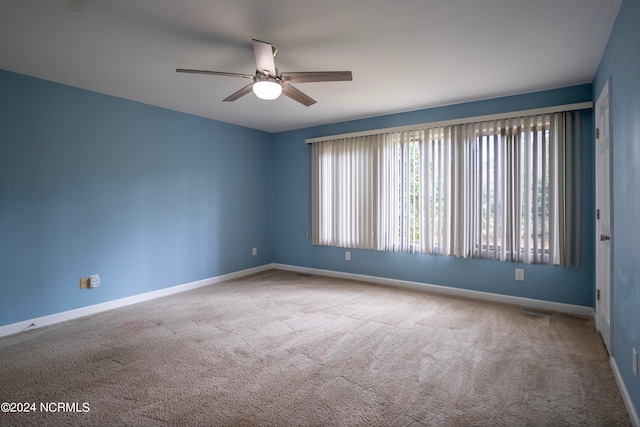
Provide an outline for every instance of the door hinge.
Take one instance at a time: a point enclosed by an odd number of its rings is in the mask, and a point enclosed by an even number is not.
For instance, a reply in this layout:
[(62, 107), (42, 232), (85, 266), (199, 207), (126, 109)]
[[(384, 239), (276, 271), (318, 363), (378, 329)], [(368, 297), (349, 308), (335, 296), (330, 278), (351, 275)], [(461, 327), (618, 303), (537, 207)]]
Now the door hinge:
[(596, 292), (596, 300), (599, 301), (600, 301), (600, 292), (599, 288)]
[(598, 128), (596, 128), (596, 139), (599, 139), (600, 137), (600, 129)]
[(600, 211), (598, 208), (596, 211), (596, 219), (598, 219), (599, 221), (600, 217)]

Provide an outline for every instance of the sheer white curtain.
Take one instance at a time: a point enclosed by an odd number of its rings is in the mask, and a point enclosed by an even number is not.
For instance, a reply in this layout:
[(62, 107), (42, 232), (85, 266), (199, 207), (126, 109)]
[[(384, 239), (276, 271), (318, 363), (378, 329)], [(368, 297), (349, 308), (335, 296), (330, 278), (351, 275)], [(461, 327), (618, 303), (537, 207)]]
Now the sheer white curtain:
[(553, 114), (376, 134), (314, 143), (312, 149), (312, 177), (313, 244), (482, 258), (530, 263), (575, 264), (579, 223), (574, 206), (579, 206), (579, 182), (573, 167), (579, 144), (579, 113), (557, 113)]

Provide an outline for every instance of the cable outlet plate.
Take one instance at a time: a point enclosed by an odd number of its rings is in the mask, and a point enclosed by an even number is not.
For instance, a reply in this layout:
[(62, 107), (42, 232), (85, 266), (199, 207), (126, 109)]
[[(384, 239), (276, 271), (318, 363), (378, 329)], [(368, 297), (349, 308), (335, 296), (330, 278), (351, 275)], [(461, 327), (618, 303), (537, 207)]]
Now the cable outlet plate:
[(100, 286), (100, 277), (97, 275), (92, 275), (87, 279), (89, 279), (89, 283), (88, 283), (90, 288), (95, 288)]

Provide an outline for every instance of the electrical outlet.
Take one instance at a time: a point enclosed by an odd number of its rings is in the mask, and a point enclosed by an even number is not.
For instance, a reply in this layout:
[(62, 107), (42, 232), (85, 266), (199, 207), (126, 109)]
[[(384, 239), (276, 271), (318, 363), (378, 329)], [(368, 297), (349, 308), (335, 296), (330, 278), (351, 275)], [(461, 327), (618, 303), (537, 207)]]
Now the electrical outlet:
[(638, 357), (637, 352), (635, 348), (632, 348), (632, 370), (635, 377), (638, 377)]
[(524, 269), (515, 269), (515, 280), (520, 281), (524, 281)]
[(345, 251), (345, 259), (346, 261), (350, 261), (351, 259), (351, 253), (349, 251)]
[(257, 247), (253, 247), (252, 250), (252, 255), (255, 256), (257, 255)]

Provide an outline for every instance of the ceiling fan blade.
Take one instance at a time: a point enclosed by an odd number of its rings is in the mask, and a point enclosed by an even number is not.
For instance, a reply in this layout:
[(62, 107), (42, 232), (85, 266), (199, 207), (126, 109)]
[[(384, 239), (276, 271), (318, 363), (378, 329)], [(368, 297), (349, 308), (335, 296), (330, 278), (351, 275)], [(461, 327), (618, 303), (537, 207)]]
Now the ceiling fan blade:
[(234, 101), (247, 94), (251, 92), (252, 92), (253, 83), (251, 83), (236, 92), (223, 100), (227, 102)]
[(255, 77), (253, 75), (233, 73), (224, 72), (210, 71), (203, 70), (181, 69), (176, 69), (176, 72), (181, 73), (203, 74), (208, 75), (216, 75), (223, 76), (238, 77), (252, 79)]
[(281, 73), (281, 77), (285, 80), (294, 83), (325, 82), (336, 81), (352, 81), (352, 75), (351, 71), (316, 71), (314, 72), (285, 72)]
[(275, 77), (277, 73), (276, 70), (273, 52), (273, 48), (271, 44), (261, 41), (254, 39), (252, 39), (256, 63), (256, 70), (261, 73), (269, 75)]
[(306, 106), (314, 105), (316, 101), (296, 88), (289, 84), (283, 84), (282, 87), (283, 91), (282, 92), (283, 94), (300, 103)]

